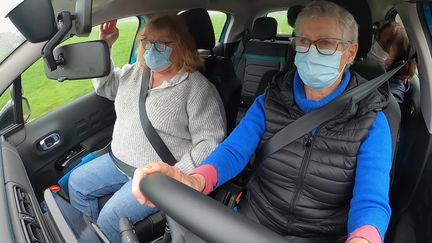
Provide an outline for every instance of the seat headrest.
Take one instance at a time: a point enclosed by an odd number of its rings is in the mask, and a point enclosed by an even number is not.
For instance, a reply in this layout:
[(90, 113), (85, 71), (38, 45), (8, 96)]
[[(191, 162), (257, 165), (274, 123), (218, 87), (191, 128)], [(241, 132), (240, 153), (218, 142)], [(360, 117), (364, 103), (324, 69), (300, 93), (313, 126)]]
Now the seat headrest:
[(260, 17), (254, 21), (252, 32), (252, 37), (256, 39), (265, 40), (269, 40), (274, 39), (276, 38), (277, 30), (277, 20), (271, 17)]
[(292, 27), (294, 28), (295, 22), (297, 18), (298, 15), (304, 7), (305, 6), (299, 5), (294, 5), (289, 8), (287, 12), (287, 16), (288, 24)]
[(368, 80), (370, 80), (383, 74), (386, 72), (384, 65), (372, 59), (368, 58), (363, 58), (361, 59), (355, 60), (352, 66), (351, 64), (351, 70), (355, 71), (356, 72)]
[(331, 0), (339, 5), (343, 7), (351, 13), (356, 21), (359, 27), (358, 40), (359, 48), (357, 54), (357, 59), (362, 58), (366, 58), (367, 54), (370, 50), (372, 45), (372, 20), (370, 7), (367, 1), (357, 1), (335, 0)]
[(193, 9), (187, 10), (178, 15), (182, 16), (184, 18), (190, 32), (196, 43), (197, 49), (212, 49), (215, 45), (215, 36), (212, 23), (209, 15), (206, 9), (200, 8)]

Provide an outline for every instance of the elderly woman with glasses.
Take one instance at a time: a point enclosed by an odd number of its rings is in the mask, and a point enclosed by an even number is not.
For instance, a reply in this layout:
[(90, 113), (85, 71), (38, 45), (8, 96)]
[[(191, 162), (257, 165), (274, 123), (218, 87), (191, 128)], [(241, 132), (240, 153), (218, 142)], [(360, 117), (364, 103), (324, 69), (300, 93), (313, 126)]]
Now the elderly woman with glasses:
[[(203, 63), (198, 54), (193, 41), (182, 18), (178, 16), (162, 16), (148, 22), (138, 35), (139, 47), (137, 53), (137, 63), (125, 65), (122, 69), (114, 68), (108, 76), (92, 80), (97, 94), (114, 101), (117, 118), (114, 127), (111, 144), (112, 156), (133, 167), (142, 167), (152, 162), (162, 161), (144, 133), (140, 120), (139, 104), (140, 86), (149, 83), (145, 107), (149, 119), (158, 134), (177, 161), (175, 167), (185, 173), (191, 172), (203, 159), (209, 155), (224, 138), (226, 134), (225, 114), (222, 103), (216, 88), (198, 71), (203, 68)], [(120, 217), (128, 217), (135, 223), (156, 212), (156, 209), (140, 205), (132, 194), (130, 178), (117, 168), (110, 154), (105, 154), (78, 168), (71, 175), (69, 181), (69, 193), (72, 205), (87, 215), (92, 217), (112, 242), (120, 242), (119, 221)], [(115, 20), (101, 25), (100, 37), (111, 47), (119, 35)], [(114, 193), (114, 194), (100, 211), (97, 198)]]
[[(382, 110), (388, 103), (388, 93), (376, 90), (357, 104), (348, 104), (342, 113), (274, 153), (257, 161), (256, 171), (247, 185), (246, 192), (238, 206), (239, 212), (295, 242), (383, 242), (391, 213), (389, 202), (389, 191), (392, 147), (389, 124)], [(296, 49), (295, 63), (297, 70), (279, 74), (268, 88), (265, 94), (258, 97), (238, 126), (222, 144), (191, 173), (187, 175), (167, 165), (156, 163), (136, 171), (132, 183), (133, 192), (140, 203), (152, 205), (139, 190), (139, 181), (146, 175), (157, 172), (162, 172), (203, 193), (208, 193), (238, 175), (245, 167), (259, 146), (268, 140), (279, 131), (303, 115), (327, 104), (344, 93), (367, 81), (356, 73), (349, 70), (349, 66), (354, 60), (358, 48), (357, 37), (358, 30), (357, 23), (349, 12), (334, 3), (325, 1), (314, 1), (304, 8), (300, 13), (295, 24), (296, 36), (293, 41)]]

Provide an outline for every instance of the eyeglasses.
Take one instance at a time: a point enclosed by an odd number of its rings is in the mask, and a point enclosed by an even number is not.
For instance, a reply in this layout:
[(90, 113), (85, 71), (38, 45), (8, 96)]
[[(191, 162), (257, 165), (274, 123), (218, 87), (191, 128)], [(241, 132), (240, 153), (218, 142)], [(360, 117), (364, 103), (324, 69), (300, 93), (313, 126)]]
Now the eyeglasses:
[(145, 49), (148, 50), (154, 45), (155, 49), (160, 52), (165, 52), (167, 48), (172, 42), (172, 41), (163, 42), (157, 41), (151, 41), (144, 39), (142, 39), (141, 42)]
[(301, 53), (307, 53), (309, 50), (311, 45), (314, 44), (319, 53), (323, 55), (332, 55), (336, 52), (339, 45), (340, 44), (346, 44), (350, 43), (349, 41), (345, 41), (341, 39), (335, 38), (321, 38), (317, 40), (313, 41), (311, 41), (308, 39), (304, 37), (294, 37), (293, 42), (293, 43), (295, 47), (295, 51)]

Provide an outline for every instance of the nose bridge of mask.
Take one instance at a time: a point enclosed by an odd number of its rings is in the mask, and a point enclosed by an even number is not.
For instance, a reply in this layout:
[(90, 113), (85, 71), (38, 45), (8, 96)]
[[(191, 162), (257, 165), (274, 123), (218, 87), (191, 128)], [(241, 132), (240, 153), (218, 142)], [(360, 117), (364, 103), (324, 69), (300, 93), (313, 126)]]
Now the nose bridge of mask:
[(150, 42), (151, 46), (150, 45), (150, 49), (153, 49), (154, 51), (155, 47), (155, 42)]
[(156, 42), (150, 42), (151, 44), (150, 50), (153, 52), (160, 52), (156, 47)]
[(319, 53), (318, 48), (315, 43), (313, 44), (311, 44), (311, 45), (308, 52), (311, 52), (311, 50), (313, 54), (318, 54), (322, 55), (323, 54)]

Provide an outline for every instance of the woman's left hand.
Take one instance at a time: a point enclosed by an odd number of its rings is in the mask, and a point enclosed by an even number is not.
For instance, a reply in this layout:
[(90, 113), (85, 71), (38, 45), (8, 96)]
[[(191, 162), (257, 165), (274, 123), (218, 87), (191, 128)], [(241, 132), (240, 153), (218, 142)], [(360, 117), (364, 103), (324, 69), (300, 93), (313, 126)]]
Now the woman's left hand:
[(163, 162), (158, 162), (156, 163), (152, 163), (144, 167), (136, 169), (132, 181), (132, 193), (140, 204), (144, 204), (150, 207), (155, 207), (155, 205), (149, 201), (141, 191), (140, 188), (140, 181), (146, 176), (155, 173), (161, 173), (174, 179), (200, 192), (204, 189), (205, 185), (205, 180), (203, 176), (199, 174), (188, 175), (184, 173), (178, 168), (174, 166), (171, 166)]

